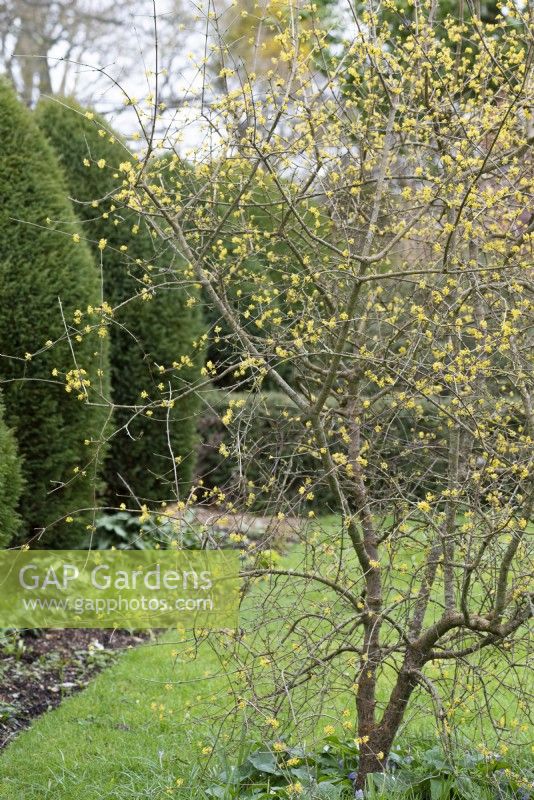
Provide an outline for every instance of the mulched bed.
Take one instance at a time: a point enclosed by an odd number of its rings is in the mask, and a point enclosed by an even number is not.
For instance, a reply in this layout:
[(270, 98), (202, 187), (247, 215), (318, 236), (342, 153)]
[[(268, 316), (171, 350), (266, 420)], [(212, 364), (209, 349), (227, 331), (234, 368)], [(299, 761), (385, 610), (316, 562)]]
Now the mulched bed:
[(147, 638), (145, 634), (133, 635), (129, 632), (86, 629), (80, 630), (63, 630), (29, 631), (12, 634), (1, 634), (0, 643), (0, 749), (4, 747), (22, 730), (29, 727), (33, 719), (46, 711), (58, 706), (65, 697), (84, 688), (94, 675), (115, 661), (120, 651), (130, 646), (138, 645)]

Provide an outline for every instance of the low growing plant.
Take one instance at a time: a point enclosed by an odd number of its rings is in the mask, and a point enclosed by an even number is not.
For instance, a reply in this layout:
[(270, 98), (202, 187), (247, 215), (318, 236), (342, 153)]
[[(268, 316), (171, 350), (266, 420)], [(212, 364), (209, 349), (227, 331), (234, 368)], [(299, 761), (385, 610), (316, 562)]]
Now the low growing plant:
[(144, 513), (138, 514), (125, 510), (116, 512), (104, 512), (96, 518), (94, 531), (87, 536), (84, 544), (84, 548), (104, 550), (111, 549), (136, 549), (140, 550), (173, 548), (191, 550), (212, 549), (221, 545), (225, 537), (224, 532), (215, 526), (205, 526), (196, 521), (193, 512), (189, 511), (180, 518), (161, 516), (145, 518)]
[[(525, 766), (521, 767), (505, 755), (491, 752), (484, 753), (471, 750), (448, 754), (439, 746), (423, 741), (394, 748), (389, 755), (384, 773), (370, 775), (365, 796), (371, 800), (484, 800), (492, 798), (522, 800), (530, 798), (534, 789), (534, 770)], [(356, 740), (344, 740), (335, 735), (325, 737), (319, 750), (288, 746), (283, 740), (255, 744), (238, 764), (232, 765), (225, 764), (206, 791), (207, 797), (222, 800), (261, 800), (298, 797), (304, 800), (340, 800), (362, 796), (354, 787), (358, 771), (360, 747)]]

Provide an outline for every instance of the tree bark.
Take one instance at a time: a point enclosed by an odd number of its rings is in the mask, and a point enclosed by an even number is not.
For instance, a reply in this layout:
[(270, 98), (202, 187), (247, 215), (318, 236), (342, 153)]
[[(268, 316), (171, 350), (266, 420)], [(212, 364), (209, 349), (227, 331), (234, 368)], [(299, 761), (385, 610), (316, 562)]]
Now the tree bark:
[(418, 681), (418, 673), (424, 662), (423, 654), (415, 651), (407, 654), (386, 708), (380, 721), (374, 725), (371, 731), (363, 733), (364, 729), (368, 731), (367, 725), (362, 726), (360, 719), (358, 729), (360, 738), (369, 737), (367, 741), (362, 742), (358, 770), (354, 785), (356, 791), (364, 791), (370, 774), (384, 771), (390, 751), (403, 719), (409, 700)]

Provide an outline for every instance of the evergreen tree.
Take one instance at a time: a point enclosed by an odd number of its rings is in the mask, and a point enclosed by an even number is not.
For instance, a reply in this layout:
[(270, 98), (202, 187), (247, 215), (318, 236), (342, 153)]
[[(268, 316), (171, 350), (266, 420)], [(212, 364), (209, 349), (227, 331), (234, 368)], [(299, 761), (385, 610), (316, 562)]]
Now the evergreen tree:
[[(156, 243), (144, 219), (131, 208), (123, 207), (117, 198), (134, 157), (120, 137), (95, 113), (83, 110), (72, 100), (59, 101), (42, 100), (36, 110), (36, 119), (58, 155), (87, 238), (102, 265), (105, 298), (114, 310), (114, 323), (110, 332), (111, 348), (112, 391), (115, 405), (115, 433), (111, 439), (106, 478), (113, 503), (129, 495), (129, 489), (139, 498), (145, 500), (173, 499), (177, 482), (180, 496), (188, 491), (195, 461), (197, 398), (193, 392), (182, 398), (178, 397), (198, 376), (202, 358), (201, 348), (198, 344), (201, 328), (197, 290), (192, 286), (187, 293), (176, 277), (184, 266), (176, 254)], [(170, 390), (175, 396), (173, 408), (164, 407)], [(106, 240), (105, 251), (98, 250), (100, 240)]]
[(6, 548), (20, 529), (21, 521), (17, 508), (22, 488), (21, 464), (18, 456), (16, 442), (13, 433), (7, 426), (4, 419), (4, 409), (3, 402), (0, 395), (0, 548)]
[(76, 546), (85, 534), (85, 522), (81, 509), (93, 507), (99, 486), (98, 462), (102, 452), (102, 434), (108, 412), (106, 324), (100, 302), (99, 274), (87, 246), (80, 240), (80, 232), (55, 155), (27, 109), (18, 101), (8, 82), (0, 80), (0, 139), (3, 153), (0, 162), (0, 296), (3, 308), (0, 317), (0, 380), (3, 385), (7, 424), (15, 430), (23, 463), (24, 489), (20, 503), (26, 525), (24, 535), (32, 535), (39, 546), (65, 547)]

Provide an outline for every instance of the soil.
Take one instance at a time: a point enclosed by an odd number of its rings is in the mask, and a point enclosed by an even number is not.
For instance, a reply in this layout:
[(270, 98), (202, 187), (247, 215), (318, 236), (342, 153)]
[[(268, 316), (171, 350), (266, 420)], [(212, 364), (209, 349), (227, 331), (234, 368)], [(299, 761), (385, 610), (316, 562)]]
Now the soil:
[(147, 635), (133, 635), (127, 632), (89, 629), (30, 631), (15, 633), (0, 633), (0, 749), (4, 747), (22, 730), (28, 727), (34, 718), (59, 705), (64, 698), (84, 688), (97, 673), (114, 662), (121, 650), (141, 643)]

